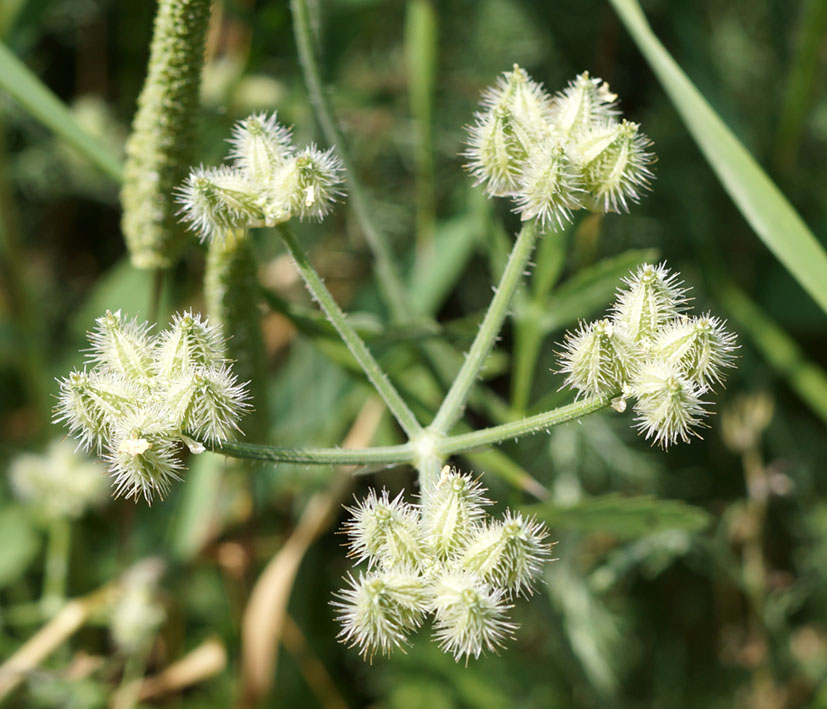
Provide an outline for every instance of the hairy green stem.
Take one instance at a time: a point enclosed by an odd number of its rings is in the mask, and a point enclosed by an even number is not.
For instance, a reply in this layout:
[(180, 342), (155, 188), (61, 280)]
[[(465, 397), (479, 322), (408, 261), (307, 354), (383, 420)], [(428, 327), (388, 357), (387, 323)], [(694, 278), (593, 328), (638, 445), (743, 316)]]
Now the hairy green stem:
[(590, 414), (610, 405), (615, 395), (607, 395), (582, 400), (520, 420), (481, 430), (447, 437), (425, 431), (416, 441), (401, 445), (358, 449), (326, 448), (285, 448), (235, 442), (227, 442), (220, 445), (205, 444), (211, 451), (232, 457), (263, 461), (327, 465), (357, 465), (414, 463), (420, 468), (420, 473), (426, 478), (439, 471), (441, 461), (451, 455), (531, 434)]
[(255, 256), (246, 231), (234, 231), (228, 233), (225, 239), (217, 239), (210, 243), (208, 255), (204, 287), (208, 313), (211, 319), (222, 326), (226, 337), (229, 357), (234, 361), (234, 371), (240, 382), (250, 382), (253, 410), (243, 421), (244, 432), (249, 436), (260, 439), (266, 437), (268, 425), (266, 387), (266, 359), (261, 329), (259, 308), (260, 288), (257, 280)]
[(447, 433), (462, 413), (470, 391), (499, 333), (506, 316), (514, 293), (523, 275), (532, 253), (538, 232), (534, 220), (525, 223), (517, 238), (493, 298), (474, 341), (460, 371), (453, 383), (429, 429), (434, 432), (441, 434)]
[(279, 232), (311, 294), (317, 301), (369, 379), (409, 438), (418, 434), (422, 428), (415, 416), (368, 349), (364, 342), (349, 324), (344, 313), (338, 305), (309, 261), (287, 225), (280, 225)]
[(198, 114), (201, 70), (204, 62), (204, 45), (210, 13), (211, 0), (160, 0), (154, 26), (147, 78), (138, 100), (138, 108), (127, 144), (123, 186), (121, 197), (123, 208), (122, 226), (133, 265), (139, 268), (168, 268), (176, 260), (185, 242), (185, 233), (177, 215), (178, 209), (173, 192), (185, 178), (194, 156), (195, 130)]
[(415, 450), (410, 444), (362, 449), (328, 448), (287, 448), (235, 442), (226, 442), (220, 445), (208, 446), (211, 451), (231, 457), (268, 462), (325, 465), (358, 465), (412, 463), (415, 456)]
[(291, 0), (294, 34), (301, 66), (312, 104), (328, 144), (337, 147), (345, 169), (351, 205), (367, 242), (375, 256), (379, 285), (389, 306), (393, 320), (408, 320), (409, 308), (402, 279), (396, 268), (389, 245), (383, 233), (374, 226), (366, 199), (359, 183), (355, 178), (355, 172), (346, 150), (343, 137), (337, 125), (323, 86), (313, 47), (313, 38), (310, 26), (307, 0)]
[(587, 415), (609, 406), (616, 395), (606, 395), (586, 399), (523, 419), (464, 434), (448, 437), (437, 443), (437, 451), (446, 456), (484, 446), (546, 430), (552, 427)]

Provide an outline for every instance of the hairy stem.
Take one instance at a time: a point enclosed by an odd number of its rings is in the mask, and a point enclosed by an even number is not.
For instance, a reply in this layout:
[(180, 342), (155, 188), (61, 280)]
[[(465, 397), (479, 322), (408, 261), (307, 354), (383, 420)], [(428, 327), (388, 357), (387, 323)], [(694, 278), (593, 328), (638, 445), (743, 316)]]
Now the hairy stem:
[(419, 433), (422, 428), (415, 416), (398, 392), (357, 333), (348, 323), (344, 314), (309, 261), (290, 230), (286, 225), (280, 225), (279, 232), (311, 294), (317, 301), (369, 379), (409, 438)]
[(410, 463), (414, 461), (415, 453), (413, 447), (408, 444), (393, 446), (358, 449), (332, 448), (286, 448), (235, 442), (226, 442), (220, 445), (208, 446), (213, 451), (230, 457), (270, 462), (323, 465), (360, 465)]
[(462, 413), (472, 387), (500, 331), (515, 291), (522, 277), (531, 256), (537, 236), (537, 228), (533, 220), (525, 223), (518, 236), (490, 305), (461, 369), (453, 383), (429, 429), (436, 433), (442, 434), (447, 433)]
[(255, 257), (247, 233), (243, 231), (229, 232), (224, 240), (214, 240), (209, 247), (204, 287), (208, 313), (212, 321), (221, 323), (226, 337), (229, 357), (235, 362), (234, 370), (241, 382), (250, 382), (253, 410), (244, 420), (243, 428), (246, 435), (260, 439), (266, 436), (268, 424), (266, 390), (266, 359), (261, 330), (259, 307), (260, 289), (257, 279)]
[(313, 48), (313, 38), (309, 20), (307, 0), (291, 0), (294, 33), (300, 62), (312, 104), (328, 145), (337, 147), (345, 169), (351, 205), (367, 242), (376, 259), (378, 281), (394, 320), (408, 320), (409, 308), (402, 279), (396, 268), (389, 245), (383, 233), (375, 227), (369, 213), (368, 205), (359, 183), (355, 178), (355, 172), (345, 147), (345, 142), (336, 122), (322, 84), (321, 76)]

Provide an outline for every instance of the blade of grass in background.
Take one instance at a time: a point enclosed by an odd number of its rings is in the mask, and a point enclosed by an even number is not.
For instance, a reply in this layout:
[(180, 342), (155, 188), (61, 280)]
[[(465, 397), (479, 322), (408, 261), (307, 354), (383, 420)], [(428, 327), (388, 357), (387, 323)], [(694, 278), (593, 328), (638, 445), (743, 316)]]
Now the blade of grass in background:
[(786, 171), (793, 167), (809, 102), (812, 92), (820, 55), (820, 47), (827, 37), (824, 32), (827, 27), (827, 0), (808, 0), (801, 12), (797, 32), (794, 38), (794, 54), (785, 84), (786, 88), (780, 114), (774, 153), (774, 164), (780, 169)]
[(11, 52), (6, 45), (0, 42), (0, 87), (16, 100), (30, 113), (114, 180), (118, 182), (122, 181), (122, 165), (109, 149), (80, 128), (71, 112), (61, 100)]
[(715, 291), (718, 300), (738, 324), (740, 330), (748, 335), (755, 347), (775, 370), (786, 379), (790, 386), (821, 420), (827, 423), (827, 376), (823, 370), (807, 359), (793, 339), (783, 330), (764, 314), (760, 308), (739, 288), (729, 283), (721, 283), (716, 286)]
[(661, 83), (703, 154), (742, 214), (765, 244), (820, 306), (827, 312), (827, 255), (815, 237), (784, 196), (706, 101), (653, 33), (637, 0), (609, 0)]

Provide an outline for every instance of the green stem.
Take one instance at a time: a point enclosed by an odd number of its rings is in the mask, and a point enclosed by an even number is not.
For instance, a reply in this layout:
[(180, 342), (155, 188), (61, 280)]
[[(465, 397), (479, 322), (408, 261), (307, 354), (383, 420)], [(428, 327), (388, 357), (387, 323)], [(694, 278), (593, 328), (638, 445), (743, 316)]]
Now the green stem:
[[(421, 437), (417, 443), (360, 449), (324, 448), (284, 448), (245, 443), (229, 442), (213, 446), (205, 444), (211, 451), (232, 457), (263, 461), (327, 465), (358, 465), (415, 463), (425, 477), (438, 472), (442, 460), (451, 455), (531, 434), (588, 415), (608, 406), (616, 395), (606, 395), (586, 399), (517, 421), (473, 432), (451, 436), (443, 436), (431, 433)], [(422, 441), (427, 437), (431, 443), (429, 449), (423, 453)]]
[(328, 465), (360, 465), (410, 463), (414, 460), (414, 449), (410, 444), (362, 449), (322, 448), (285, 448), (234, 442), (226, 442), (218, 446), (209, 447), (213, 452), (236, 458), (281, 463)]
[(47, 550), (44, 568), (44, 583), (41, 603), (43, 612), (46, 617), (51, 617), (58, 611), (65, 601), (66, 597), (66, 587), (71, 547), (71, 527), (69, 522), (63, 518), (55, 517), (49, 521)]
[(501, 442), (510, 438), (516, 438), (540, 431), (546, 430), (552, 427), (590, 414), (608, 406), (617, 394), (586, 399), (520, 420), (464, 434), (448, 437), (437, 443), (437, 451), (446, 456), (483, 446)]
[(213, 240), (209, 246), (204, 284), (207, 311), (212, 321), (220, 323), (227, 338), (227, 348), (230, 359), (234, 361), (234, 371), (240, 382), (249, 382), (254, 410), (243, 420), (243, 428), (246, 435), (259, 439), (265, 438), (268, 430), (268, 414), (266, 382), (267, 378), (266, 354), (261, 329), (259, 308), (260, 292), (256, 271), (257, 265), (248, 234), (244, 231), (232, 231), (227, 233), (226, 238)]
[(491, 303), (469, 352), (461, 369), (453, 383), (430, 427), (431, 431), (442, 434), (447, 433), (459, 417), (464, 407), (471, 389), (499, 333), (515, 291), (522, 277), (531, 256), (538, 233), (534, 222), (530, 221), (523, 226), (517, 238)]
[(294, 32), (299, 59), (312, 104), (327, 142), (337, 148), (343, 163), (348, 182), (349, 200), (367, 242), (375, 256), (379, 283), (390, 309), (394, 320), (407, 320), (410, 312), (402, 280), (395, 266), (389, 245), (383, 233), (374, 227), (368, 206), (347, 151), (343, 137), (336, 123), (321, 80), (321, 76), (313, 49), (313, 39), (310, 26), (307, 0), (291, 0)]
[(316, 299), (367, 376), (409, 438), (419, 434), (422, 428), (413, 413), (397, 391), (357, 333), (348, 323), (344, 314), (309, 261), (290, 230), (286, 225), (280, 225), (279, 232), (311, 294)]

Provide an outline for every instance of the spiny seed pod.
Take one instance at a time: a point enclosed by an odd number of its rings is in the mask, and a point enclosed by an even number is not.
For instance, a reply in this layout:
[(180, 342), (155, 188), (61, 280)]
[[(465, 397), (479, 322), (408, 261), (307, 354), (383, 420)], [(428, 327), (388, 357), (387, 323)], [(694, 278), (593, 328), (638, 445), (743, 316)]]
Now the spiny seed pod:
[(595, 211), (612, 212), (628, 211), (628, 201), (639, 203), (642, 190), (649, 190), (649, 183), (653, 176), (649, 166), (654, 160), (654, 155), (646, 149), (652, 144), (648, 137), (640, 133), (639, 125), (625, 120), (612, 131), (610, 140), (593, 157), (590, 153), (588, 162), (583, 162), (585, 186), (592, 196), (593, 202), (591, 206)]
[(503, 520), (490, 523), (478, 531), (472, 538), (464, 551), (460, 562), (463, 568), (479, 576), (488, 583), (504, 589), (509, 596), (522, 594), (529, 595), (533, 592), (533, 583), (549, 556), (549, 546), (544, 540), (548, 537), (545, 527), (534, 520), (530, 520), (508, 510)]
[(90, 361), (130, 379), (143, 380), (152, 376), (152, 341), (149, 334), (150, 328), (149, 323), (138, 323), (136, 319), (128, 320), (123, 318), (120, 309), (114, 313), (107, 310), (106, 314), (96, 319), (96, 329), (88, 336), (92, 346)]
[(635, 405), (637, 427), (640, 432), (664, 448), (679, 441), (688, 442), (690, 435), (698, 435), (694, 429), (703, 425), (703, 418), (708, 413), (704, 407), (708, 402), (702, 400), (702, 389), (682, 372), (679, 363), (655, 360), (641, 367), (632, 385), (632, 394), (638, 398)]
[(183, 467), (177, 457), (177, 427), (168, 410), (159, 405), (149, 405), (126, 413), (114, 426), (106, 459), (109, 463), (116, 495), (136, 499), (141, 496), (150, 504), (154, 495), (165, 496), (169, 491), (172, 482), (181, 480), (178, 471)]
[(504, 73), (498, 80), (497, 84), (484, 92), (481, 103), (484, 110), (475, 114), (475, 125), (467, 127), (468, 135), (467, 142), (469, 147), (465, 154), (469, 161), (466, 166), (476, 179), (477, 184), (483, 184), (487, 193), (493, 196), (503, 196), (511, 194), (518, 189), (526, 158), (533, 148), (551, 137), (548, 122), (550, 114), (550, 98), (539, 84), (531, 80), (523, 69), (515, 65), (512, 71)]
[(478, 657), (484, 650), (493, 651), (502, 646), (505, 640), (511, 637), (516, 626), (508, 621), (507, 612), (511, 607), (504, 601), (503, 592), (492, 588), (478, 579), (475, 575), (465, 572), (447, 572), (434, 584), (434, 626), (436, 638), (443, 650), (454, 655), (455, 659)]
[(245, 173), (252, 184), (263, 185), (271, 183), (274, 178), (276, 170), (284, 165), (294, 151), (292, 144), (291, 131), (277, 122), (277, 115), (275, 111), (269, 116), (265, 113), (254, 114), (237, 122), (232, 131), (230, 156), (234, 161), (235, 166)]
[(338, 637), (350, 646), (356, 646), (366, 659), (371, 659), (378, 648), (384, 654), (389, 654), (393, 649), (406, 644), (408, 633), (419, 627), (429, 604), (429, 597), (421, 580), (415, 573), (391, 571), (364, 574), (360, 572), (358, 580), (349, 575), (347, 587), (339, 592), (332, 604), (338, 611), (337, 619), (343, 625)]
[(515, 198), (516, 210), (524, 221), (535, 219), (543, 230), (555, 225), (562, 230), (565, 223), (572, 221), (572, 212), (583, 208), (584, 192), (582, 174), (572, 162), (560, 144), (548, 141), (528, 155), (519, 178), (519, 190)]
[(678, 362), (688, 376), (704, 388), (710, 388), (714, 384), (722, 384), (723, 368), (734, 367), (735, 336), (724, 329), (725, 322), (716, 317), (707, 314), (700, 317), (687, 318), (683, 316), (676, 319), (659, 333), (654, 346), (656, 356)]
[(580, 136), (588, 133), (597, 126), (613, 118), (616, 114), (617, 95), (611, 92), (608, 84), (601, 79), (590, 77), (589, 72), (583, 72), (570, 82), (567, 88), (555, 96), (552, 105), (552, 123), (557, 133), (571, 140), (575, 140)]
[(445, 466), (439, 480), (430, 484), (422, 494), (422, 525), (425, 541), (439, 558), (445, 558), (454, 553), (466, 543), (473, 530), (474, 526), (484, 515), (484, 507), (492, 503), (485, 496), (485, 489), (479, 481), (466, 474), (461, 474), (455, 469)]
[(209, 367), (225, 361), (225, 349), (223, 337), (219, 328), (202, 318), (200, 314), (189, 311), (174, 315), (171, 325), (159, 335), (154, 354), (155, 373), (160, 377), (174, 377), (186, 371), (191, 367)]
[(423, 559), (424, 554), (422, 535), (420, 530), (417, 510), (411, 505), (403, 501), (401, 492), (391, 501), (385, 489), (379, 497), (372, 489), (367, 498), (348, 510), (353, 516), (345, 525), (344, 530), (349, 539), (350, 554), (356, 558), (356, 564), (366, 559), (370, 566), (378, 565), (390, 568), (403, 564), (415, 564)]
[(687, 301), (685, 295), (686, 291), (677, 275), (670, 272), (663, 263), (657, 266), (645, 263), (634, 274), (622, 280), (627, 287), (618, 293), (613, 311), (613, 319), (616, 325), (637, 342), (651, 342), (656, 336), (659, 330), (668, 324), (686, 307)]
[(578, 395), (595, 395), (619, 393), (624, 383), (628, 382), (638, 365), (641, 355), (638, 347), (623, 329), (616, 327), (608, 318), (599, 321), (581, 325), (575, 333), (567, 333), (563, 351), (560, 355), (560, 372), (567, 374), (565, 384), (577, 390)]
[(200, 78), (203, 65), (205, 37), (210, 13), (211, 0), (160, 0), (154, 27), (147, 78), (138, 100), (138, 108), (127, 144), (122, 194), (123, 214), (122, 226), (133, 264), (139, 268), (166, 268), (174, 263), (183, 247), (185, 235), (178, 221), (173, 189), (183, 180), (193, 160), (196, 122), (198, 118)]
[(236, 168), (223, 166), (218, 168), (193, 168), (185, 182), (177, 191), (178, 200), (183, 205), (181, 211), (184, 220), (190, 223), (197, 231), (201, 241), (223, 240), (230, 231), (249, 228), (262, 222), (265, 216), (258, 192), (242, 171)]

